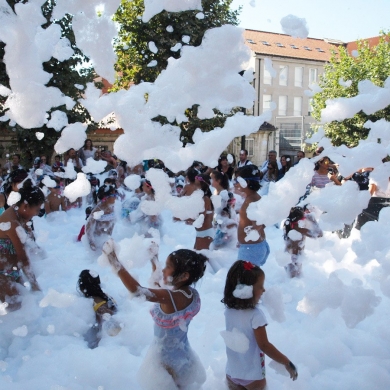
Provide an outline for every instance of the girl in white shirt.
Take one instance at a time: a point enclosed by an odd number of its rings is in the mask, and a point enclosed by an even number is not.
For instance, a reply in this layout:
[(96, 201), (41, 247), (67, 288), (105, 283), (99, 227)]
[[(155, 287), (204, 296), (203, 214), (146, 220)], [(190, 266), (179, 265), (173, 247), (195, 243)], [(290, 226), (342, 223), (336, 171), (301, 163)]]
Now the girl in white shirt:
[[(227, 358), (226, 373), (228, 388), (232, 390), (261, 390), (266, 388), (264, 353), (279, 363), (284, 365), (293, 380), (297, 379), (298, 374), (294, 364), (273, 345), (268, 341), (266, 329), (267, 322), (264, 313), (256, 307), (264, 291), (265, 274), (259, 267), (247, 261), (238, 260), (233, 264), (228, 273), (225, 286), (223, 302), (226, 307), (225, 312), (226, 330), (223, 334), (226, 345)], [(240, 348), (234, 341), (239, 338), (241, 339)]]

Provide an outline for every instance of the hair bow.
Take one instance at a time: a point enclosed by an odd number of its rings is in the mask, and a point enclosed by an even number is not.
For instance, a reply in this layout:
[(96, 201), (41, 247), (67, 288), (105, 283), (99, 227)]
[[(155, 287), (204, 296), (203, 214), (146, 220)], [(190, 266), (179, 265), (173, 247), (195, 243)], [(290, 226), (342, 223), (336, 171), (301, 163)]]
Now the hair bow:
[(245, 261), (243, 265), (244, 269), (247, 270), (251, 270), (255, 267), (254, 266), (251, 262), (247, 261)]

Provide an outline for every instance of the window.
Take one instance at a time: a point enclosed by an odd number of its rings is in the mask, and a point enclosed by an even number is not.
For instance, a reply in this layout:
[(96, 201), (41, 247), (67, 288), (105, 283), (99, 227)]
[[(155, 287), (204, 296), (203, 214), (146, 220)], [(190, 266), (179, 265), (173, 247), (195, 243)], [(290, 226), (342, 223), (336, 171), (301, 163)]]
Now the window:
[(279, 96), (279, 100), (278, 115), (282, 116), (286, 116), (287, 114), (287, 96)]
[(245, 148), (248, 152), (248, 156), (253, 156), (254, 154), (254, 140), (255, 139), (247, 138), (245, 140)]
[(290, 47), (294, 49), (298, 49), (300, 48), (294, 45), (295, 44), (290, 44)]
[(320, 52), (324, 53), (325, 51), (321, 48), (316, 48), (317, 51)]
[(261, 41), (263, 45), (270, 46), (272, 45), (266, 41)]
[(309, 85), (313, 83), (316, 83), (317, 81), (317, 69), (313, 68), (312, 67), (309, 71)]
[(305, 50), (309, 51), (313, 51), (312, 50), (311, 48), (307, 46), (303, 46)]
[(269, 110), (270, 110), (271, 106), (272, 96), (270, 95), (263, 95), (263, 112)]
[(282, 43), (276, 43), (277, 46), (282, 48), (285, 47)]
[(270, 72), (267, 68), (265, 60), (264, 62), (263, 80), (264, 85), (265, 84), (270, 85), (272, 84), (272, 77)]
[(303, 87), (303, 72), (304, 68), (302, 67), (295, 67), (295, 76), (294, 85), (297, 87)]
[(294, 97), (294, 116), (302, 116), (302, 97)]
[(255, 44), (255, 42), (251, 39), (247, 39), (247, 42), (251, 44)]
[(310, 117), (313, 110), (313, 105), (312, 107), (313, 102), (313, 98), (310, 98), (308, 101), (308, 114)]
[(280, 66), (279, 77), (279, 85), (283, 86), (287, 86), (288, 82), (288, 66), (284, 66), (282, 65)]

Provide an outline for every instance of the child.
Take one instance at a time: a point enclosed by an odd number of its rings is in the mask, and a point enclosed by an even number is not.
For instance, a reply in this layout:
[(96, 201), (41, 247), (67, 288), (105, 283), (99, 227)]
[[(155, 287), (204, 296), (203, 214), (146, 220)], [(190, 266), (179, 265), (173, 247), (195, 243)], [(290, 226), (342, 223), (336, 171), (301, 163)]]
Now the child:
[(99, 202), (97, 206), (92, 211), (90, 216), (87, 221), (85, 231), (90, 247), (94, 251), (102, 247), (104, 243), (112, 233), (115, 223), (115, 217), (114, 206), (117, 194), (115, 185), (104, 185), (99, 188), (97, 195)]
[(285, 248), (286, 252), (291, 253), (291, 263), (286, 266), (286, 271), (291, 278), (296, 277), (301, 275), (302, 265), (300, 261), (300, 257), (304, 249), (305, 239), (307, 237), (315, 238), (322, 237), (322, 231), (314, 217), (306, 207), (302, 208), (297, 206), (292, 208), (288, 217), (284, 223), (284, 238), (286, 247)]
[(238, 255), (238, 259), (249, 261), (259, 266), (264, 265), (270, 253), (270, 249), (266, 240), (265, 231), (264, 232), (265, 225), (257, 225), (254, 221), (249, 219), (247, 215), (247, 210), (250, 204), (257, 201), (261, 198), (258, 192), (260, 188), (260, 172), (257, 166), (251, 164), (242, 167), (238, 169), (234, 183), (235, 187), (244, 194), (245, 200), (240, 209), (239, 215), (238, 236), (239, 248)]
[(110, 336), (115, 336), (120, 332), (121, 328), (119, 324), (110, 317), (117, 312), (117, 306), (115, 301), (109, 296), (104, 293), (100, 286), (100, 276), (89, 270), (83, 270), (79, 276), (77, 287), (79, 292), (87, 298), (93, 298), (94, 303), (93, 307), (96, 317), (96, 322), (90, 329), (84, 337), (88, 344), (89, 348), (93, 349), (97, 347), (101, 339), (101, 333), (103, 327)]
[(46, 215), (56, 211), (66, 211), (66, 202), (65, 198), (61, 194), (61, 190), (60, 183), (59, 179), (55, 179), (55, 180), (57, 184), (54, 188), (50, 188), (50, 192), (46, 198), (45, 203), (45, 209)]
[(229, 337), (226, 337), (227, 345), (226, 349), (227, 357), (226, 373), (229, 390), (260, 390), (265, 389), (266, 384), (265, 373), (265, 363), (264, 354), (279, 363), (284, 365), (293, 380), (297, 379), (298, 374), (294, 365), (272, 344), (268, 341), (266, 329), (267, 321), (262, 311), (256, 307), (264, 291), (265, 274), (258, 266), (246, 261), (238, 260), (232, 266), (227, 274), (223, 302), (226, 307), (225, 312), (226, 332), (234, 332), (239, 334), (249, 341), (247, 349), (239, 351), (229, 348)]
[[(85, 233), (85, 224), (84, 224), (81, 229), (77, 238), (77, 241), (80, 242)], [(87, 221), (92, 211), (92, 207), (90, 206), (88, 207), (87, 207), (85, 211), (86, 216), (85, 220), (86, 219)]]
[[(158, 359), (155, 365), (147, 357), (140, 371), (144, 374), (139, 378), (147, 387), (172, 390), (184, 387), (196, 382), (201, 384), (206, 380), (205, 372), (198, 358), (190, 347), (187, 336), (188, 327), (192, 319), (200, 311), (200, 298), (197, 290), (190, 286), (198, 281), (203, 276), (206, 266), (206, 257), (191, 250), (181, 249), (171, 253), (167, 258), (165, 267), (162, 272), (164, 285), (170, 288), (152, 289), (143, 288), (122, 265), (116, 256), (114, 249), (114, 243), (111, 239), (103, 246), (103, 251), (125, 286), (129, 291), (150, 301), (156, 303), (151, 310), (151, 314), (155, 323), (154, 329), (155, 339), (148, 355)], [(156, 373), (160, 368), (160, 372), (157, 377)]]
[(213, 248), (218, 249), (227, 245), (233, 241), (236, 243), (237, 231), (237, 222), (236, 213), (234, 209), (235, 201), (233, 193), (229, 191), (230, 182), (227, 174), (219, 172), (218, 170), (214, 170), (211, 174), (211, 185), (215, 188), (212, 200), (215, 207), (215, 211), (213, 221), (213, 225), (216, 230), (213, 242)]

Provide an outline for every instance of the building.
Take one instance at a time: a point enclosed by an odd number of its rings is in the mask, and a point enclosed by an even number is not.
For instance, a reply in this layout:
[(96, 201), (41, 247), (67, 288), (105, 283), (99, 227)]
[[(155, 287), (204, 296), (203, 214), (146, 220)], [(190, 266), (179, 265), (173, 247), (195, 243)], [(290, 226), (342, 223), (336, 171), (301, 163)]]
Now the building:
[[(271, 137), (269, 134), (267, 148), (264, 147), (264, 141), (267, 137), (260, 130), (256, 133), (246, 137), (246, 147), (253, 162), (258, 164), (266, 159), (268, 150), (275, 149), (279, 156), (284, 154), (294, 156), (302, 147), (303, 142), (314, 120), (311, 116), (311, 97), (308, 93), (311, 84), (317, 83), (319, 77), (324, 71), (324, 66), (330, 59), (333, 51), (337, 53), (338, 46), (345, 44), (337, 40), (308, 38), (304, 39), (294, 38), (288, 35), (254, 30), (244, 30), (245, 44), (252, 50), (252, 66), (254, 70), (254, 78), (253, 82), (256, 93), (256, 99), (252, 110), (247, 111), (247, 114), (260, 115), (265, 111), (273, 108), (271, 124), (275, 127)], [(235, 152), (233, 145), (237, 143), (237, 138), (230, 147), (229, 151)]]

